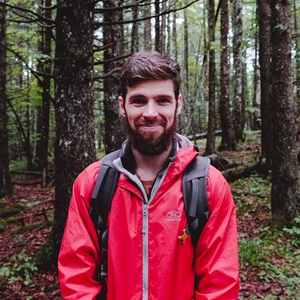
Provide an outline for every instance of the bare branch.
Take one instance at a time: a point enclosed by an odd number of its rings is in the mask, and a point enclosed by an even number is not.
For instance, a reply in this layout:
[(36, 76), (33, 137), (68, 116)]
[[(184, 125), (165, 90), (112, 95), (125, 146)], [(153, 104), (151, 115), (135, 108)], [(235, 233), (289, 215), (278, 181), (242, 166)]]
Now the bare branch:
[(43, 26), (51, 26), (55, 24), (55, 21), (51, 19), (46, 18), (33, 11), (29, 9), (16, 6), (8, 4), (9, 3), (2, 3), (1, 1), (0, 5), (4, 5), (12, 9), (13, 13), (20, 17), (26, 19), (24, 20), (16, 20), (10, 19), (11, 22), (22, 23), (30, 23), (37, 22), (37, 23), (42, 25)]
[[(177, 1), (176, 1), (167, 8), (159, 13), (154, 15), (136, 19), (128, 20), (117, 21), (103, 22), (95, 22), (95, 23), (98, 27), (108, 25), (128, 24), (139, 22), (155, 18), (171, 13), (183, 10), (189, 7), (195, 3), (201, 1), (199, 0), (195, 0), (181, 7), (176, 8), (172, 8)], [(112, 8), (115, 9), (121, 10), (123, 8), (121, 7), (117, 7), (119, 8)], [(131, 8), (134, 6), (130, 6)]]

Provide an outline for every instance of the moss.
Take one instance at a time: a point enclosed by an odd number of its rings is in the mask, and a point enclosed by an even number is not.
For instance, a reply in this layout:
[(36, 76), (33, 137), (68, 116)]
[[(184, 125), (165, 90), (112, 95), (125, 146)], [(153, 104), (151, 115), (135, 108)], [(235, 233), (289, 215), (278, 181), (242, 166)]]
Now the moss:
[(14, 216), (9, 216), (11, 217), (8, 217), (6, 221), (8, 223), (6, 224), (11, 224), (17, 222), (18, 220), (18, 218)]
[(7, 223), (4, 219), (0, 219), (0, 232), (4, 232), (5, 227), (7, 224)]
[(30, 224), (26, 224), (26, 225), (12, 231), (13, 234), (23, 233), (27, 231), (31, 231), (32, 230), (40, 227), (44, 225), (45, 223), (43, 220), (42, 222), (38, 222)]
[(5, 207), (7, 204), (6, 200), (4, 199), (0, 199), (0, 209)]
[(16, 203), (9, 207), (5, 207), (0, 213), (0, 218), (7, 218), (11, 216), (14, 216), (26, 210), (27, 209), (26, 205), (25, 205), (21, 203)]

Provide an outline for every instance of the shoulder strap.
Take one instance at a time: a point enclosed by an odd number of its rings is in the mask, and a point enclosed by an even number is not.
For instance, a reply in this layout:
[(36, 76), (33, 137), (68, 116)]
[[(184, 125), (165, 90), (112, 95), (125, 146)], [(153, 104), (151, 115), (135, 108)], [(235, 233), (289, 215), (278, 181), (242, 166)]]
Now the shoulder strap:
[(95, 278), (102, 283), (102, 292), (97, 297), (97, 299), (102, 300), (106, 299), (107, 287), (105, 278), (107, 277), (108, 247), (108, 235), (107, 220), (108, 214), (110, 210), (112, 200), (117, 184), (119, 175), (119, 171), (113, 166), (113, 161), (119, 157), (121, 153), (121, 150), (117, 150), (113, 152), (106, 155), (102, 160), (100, 166), (97, 180), (92, 194), (90, 208), (89, 213), (95, 227), (95, 229), (101, 231), (98, 238), (102, 253), (102, 261), (101, 266), (98, 266), (98, 270)]
[(200, 235), (209, 217), (208, 199), (207, 192), (207, 177), (210, 164), (210, 160), (208, 158), (197, 156), (189, 165), (186, 169), (183, 175), (182, 185), (184, 202), (185, 210), (187, 215), (188, 223), (188, 232), (191, 236), (192, 242), (195, 250)]
[(89, 212), (92, 220), (96, 228), (103, 232), (103, 225), (105, 230), (108, 215), (111, 206), (111, 202), (116, 188), (119, 174), (118, 170), (113, 166), (113, 161), (120, 156), (121, 150), (117, 150), (108, 154), (102, 159), (97, 180), (92, 194), (90, 208)]

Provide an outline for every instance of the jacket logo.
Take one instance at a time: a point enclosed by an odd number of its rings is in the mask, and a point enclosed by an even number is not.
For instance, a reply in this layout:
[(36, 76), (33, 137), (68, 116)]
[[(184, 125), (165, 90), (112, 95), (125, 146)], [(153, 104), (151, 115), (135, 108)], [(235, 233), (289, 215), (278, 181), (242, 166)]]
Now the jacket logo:
[(167, 218), (165, 219), (168, 221), (179, 221), (181, 218), (181, 213), (178, 211), (170, 211), (166, 213)]

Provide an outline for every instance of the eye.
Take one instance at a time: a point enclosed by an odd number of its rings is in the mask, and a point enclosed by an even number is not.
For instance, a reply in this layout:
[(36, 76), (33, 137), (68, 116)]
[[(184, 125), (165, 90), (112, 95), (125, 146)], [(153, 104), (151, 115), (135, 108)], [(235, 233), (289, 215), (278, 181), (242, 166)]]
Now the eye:
[(167, 98), (160, 98), (159, 100), (158, 98), (158, 103), (163, 104), (169, 103), (171, 101)]
[(131, 103), (132, 104), (137, 105), (141, 105), (145, 104), (146, 101), (144, 99), (140, 98), (135, 98), (130, 101)]

